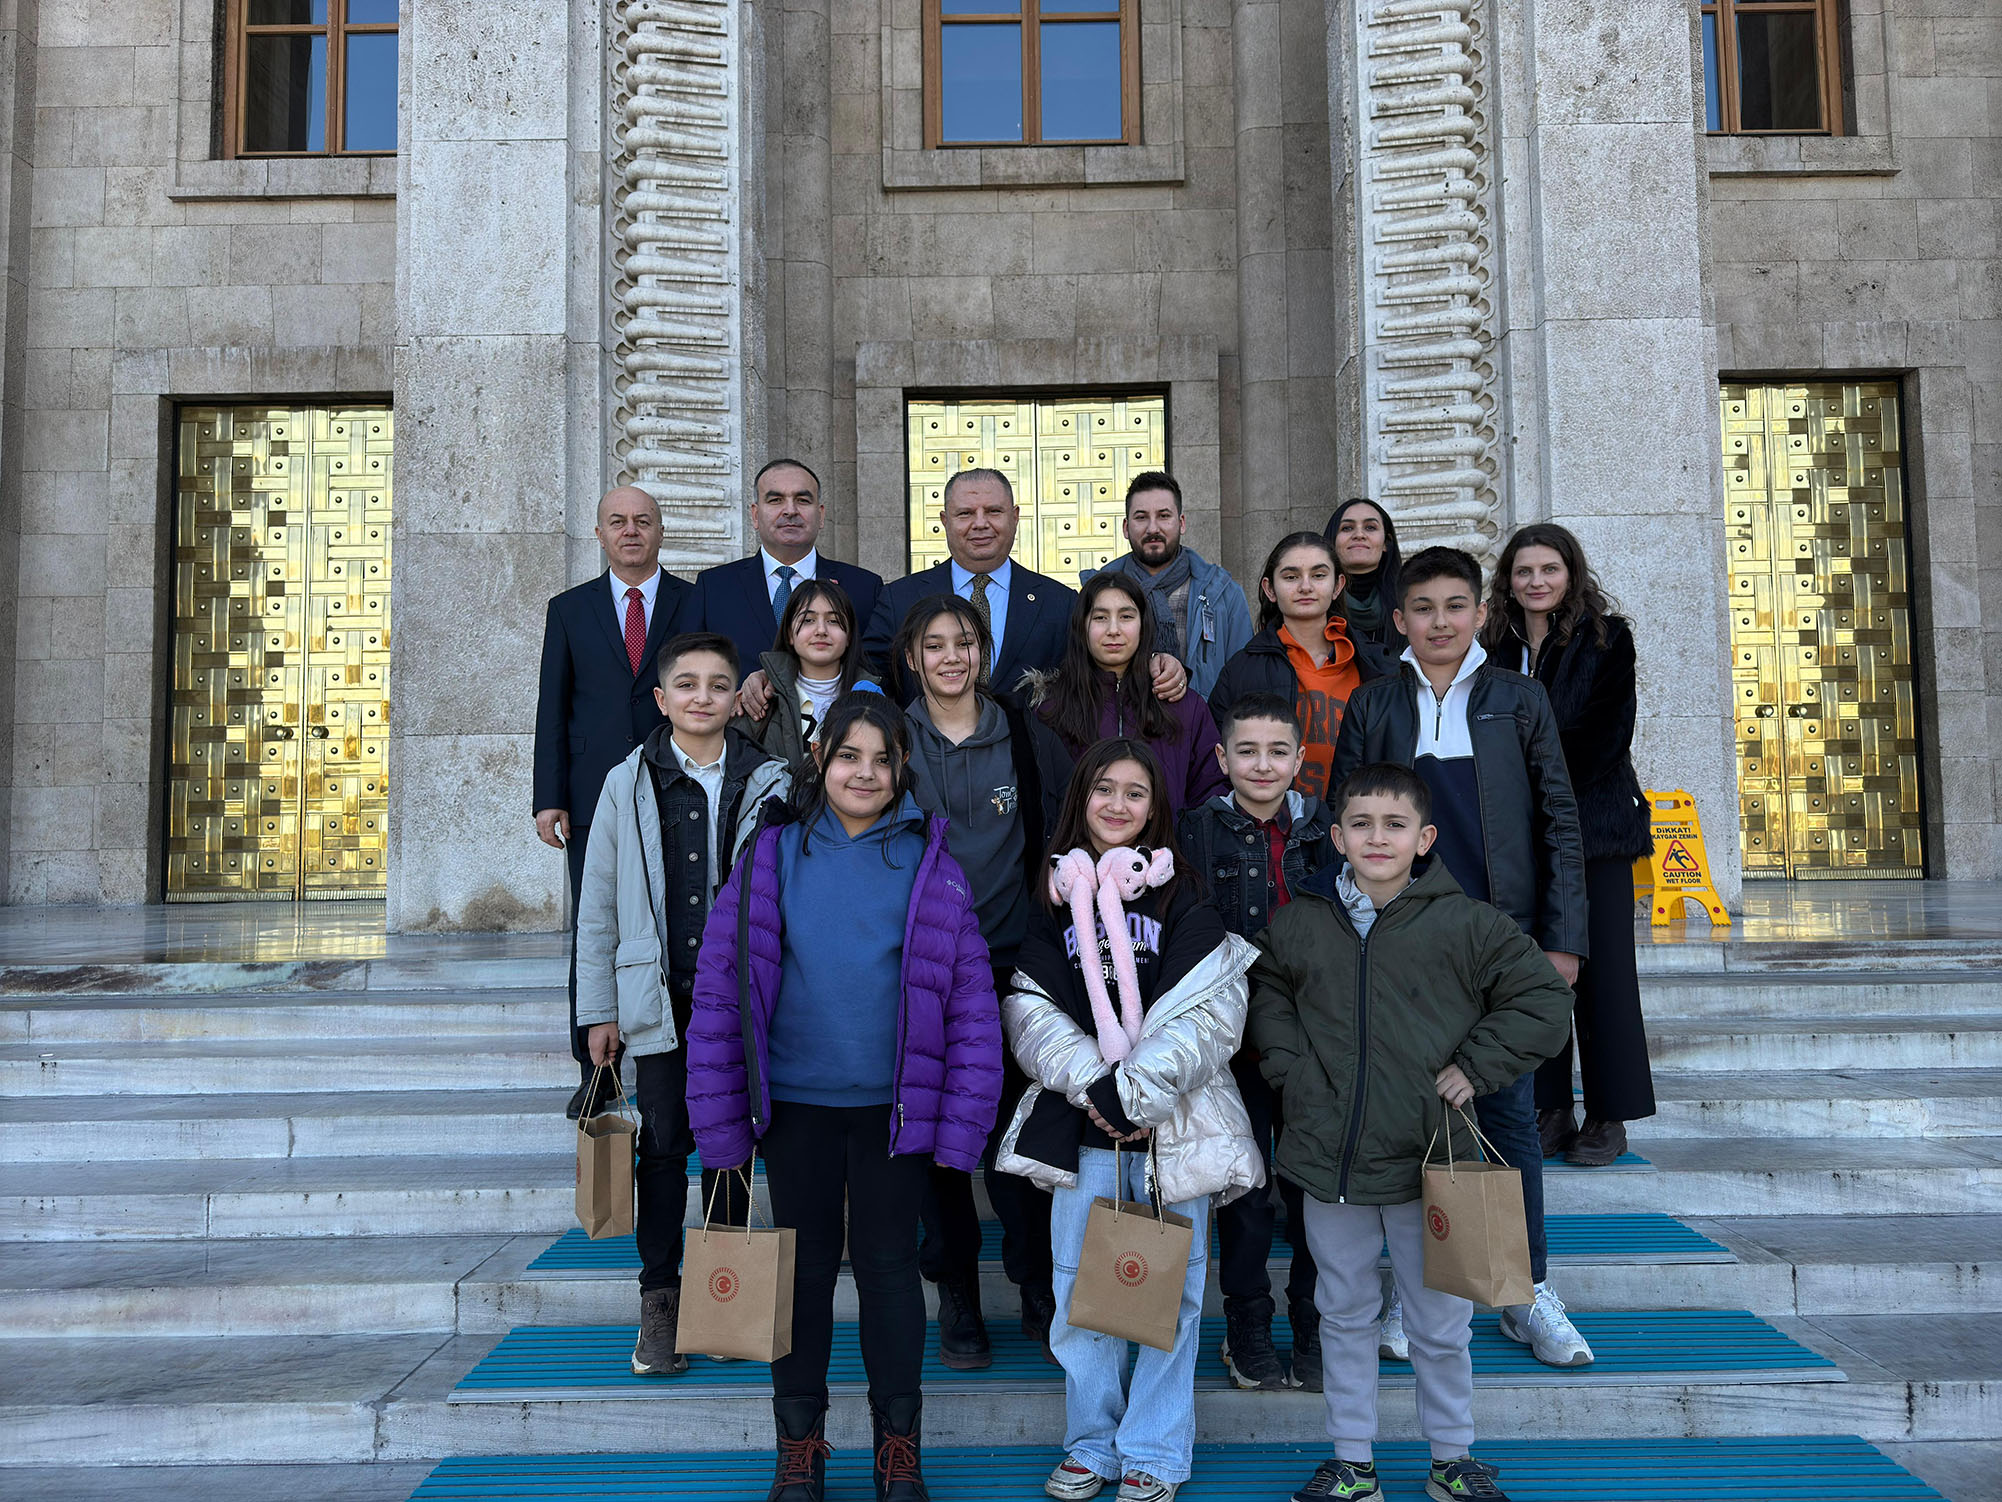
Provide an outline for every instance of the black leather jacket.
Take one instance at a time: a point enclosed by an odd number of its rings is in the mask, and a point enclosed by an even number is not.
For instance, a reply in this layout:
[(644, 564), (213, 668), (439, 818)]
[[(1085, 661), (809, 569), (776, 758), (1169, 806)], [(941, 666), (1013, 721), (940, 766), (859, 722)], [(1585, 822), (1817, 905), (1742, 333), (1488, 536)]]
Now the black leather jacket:
[[(1183, 812), (1178, 823), (1178, 839), (1184, 861), (1200, 877), (1229, 931), (1251, 940), (1269, 924), (1276, 904), (1270, 876), (1268, 840), (1251, 817), (1241, 811), (1227, 792)], [(1296, 893), (1306, 878), (1337, 860), (1329, 834), (1331, 815), (1321, 799), (1288, 793), (1290, 823), (1281, 860), (1289, 894)]]
[[(1478, 790), (1491, 902), (1514, 918), (1546, 951), (1588, 955), (1583, 852), (1576, 803), (1552, 708), (1539, 683), (1487, 660), (1473, 672), (1467, 714)], [(1365, 684), (1350, 698), (1338, 738), (1333, 773), (1335, 786), (1361, 765), (1377, 762), (1414, 763), (1417, 741), (1417, 693), (1429, 691), (1408, 661), (1396, 675)]]

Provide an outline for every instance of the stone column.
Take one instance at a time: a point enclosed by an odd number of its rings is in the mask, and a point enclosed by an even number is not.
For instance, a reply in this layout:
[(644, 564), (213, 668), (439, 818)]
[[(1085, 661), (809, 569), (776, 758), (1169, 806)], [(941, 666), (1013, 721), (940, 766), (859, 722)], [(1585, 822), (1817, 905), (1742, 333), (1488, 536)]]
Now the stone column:
[[(595, 366), (573, 388), (570, 337), (573, 300), (586, 308), (590, 349), (598, 343), (599, 264), (573, 262), (573, 203), (581, 200), (595, 221), (599, 185), (595, 130), (578, 153), (571, 139), (573, 90), (601, 98), (595, 0), (545, 6), (495, 6), (479, 0), (433, 0), (406, 9), (400, 49), (403, 137), (399, 162), (396, 513), (393, 548), (391, 803), (389, 917), (391, 928), (556, 928), (566, 920), (567, 881), (562, 858), (535, 840), (531, 815), (532, 732), (545, 601), (566, 586), (565, 514), (572, 498), (597, 495), (602, 474), (577, 462), (572, 401), (579, 387), (596, 408)], [(583, 298), (569, 296), (575, 277), (586, 278)]]
[(24, 426), (22, 385), (25, 378), (29, 235), (36, 67), (34, 49), (38, 8), (33, 0), (21, 0), (0, 32), (0, 276), (0, 437), (0, 903), (9, 893), (15, 750), (15, 705), (22, 436)]
[(1500, 11), (1498, 121), (1504, 167), (1504, 331), (1498, 364), (1507, 371), (1512, 523), (1549, 518), (1577, 532), (1598, 574), (1633, 622), (1640, 662), (1640, 715), (1634, 757), (1644, 787), (1688, 789), (1697, 802), (1720, 895), (1736, 903), (1740, 870), (1716, 359), (1704, 317), (1702, 275), (1706, 192), (1692, 14), (1685, 8), (1626, 0), (1581, 26), (1576, 8), (1532, 0)]

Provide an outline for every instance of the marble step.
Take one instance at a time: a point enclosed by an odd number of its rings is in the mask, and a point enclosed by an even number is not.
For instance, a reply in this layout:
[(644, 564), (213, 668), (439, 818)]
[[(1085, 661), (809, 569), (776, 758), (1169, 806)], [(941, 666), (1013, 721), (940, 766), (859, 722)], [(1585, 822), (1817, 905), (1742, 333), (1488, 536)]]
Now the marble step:
[(239, 992), (191, 999), (150, 995), (117, 998), (0, 996), (0, 1040), (60, 1047), (126, 1041), (419, 1038), (461, 1034), (521, 1038), (538, 1047), (562, 1041), (569, 1011), (561, 986), (548, 989), (521, 988), (489, 993), (459, 987), (448, 991), (297, 993)]
[(93, 1464), (17, 1466), (0, 1473), (0, 1482), (12, 1495), (38, 1502), (164, 1502), (271, 1502), (278, 1498), (351, 1502), (406, 1502), (432, 1468), (427, 1460), (398, 1462), (367, 1461), (325, 1465), (234, 1463), (180, 1466)]
[[(452, 1403), (446, 1395), (497, 1342), (494, 1336), (361, 1335), (282, 1338), (0, 1340), (0, 1451), (16, 1465), (64, 1465), (86, 1450), (97, 1463), (402, 1461), (442, 1455), (629, 1452), (638, 1444), (671, 1450), (760, 1449), (770, 1442), (769, 1396), (748, 1382), (736, 1393), (662, 1384), (638, 1396), (569, 1402)], [(1773, 1321), (1783, 1332), (1839, 1364), (1849, 1380), (1738, 1384), (1617, 1380), (1539, 1370), (1531, 1387), (1483, 1384), (1475, 1389), (1477, 1431), (1494, 1439), (1849, 1433), (1880, 1441), (1985, 1440), (2002, 1437), (1995, 1395), (2002, 1378), (2002, 1316), (1881, 1316)], [(974, 1381), (947, 1379), (928, 1388), (925, 1414), (928, 1445), (1021, 1443), (1062, 1434), (1062, 1384), (1044, 1379), (1031, 1390), (1008, 1392)], [(1198, 1441), (1323, 1444), (1325, 1408), (1316, 1395), (1205, 1390), (1195, 1399)], [(1415, 1395), (1409, 1386), (1389, 1385), (1380, 1404), (1385, 1439), (1416, 1437)], [(860, 1396), (836, 1398), (829, 1433), (837, 1447), (866, 1442), (867, 1418)]]
[(445, 1145), (464, 1155), (570, 1152), (575, 1128), (562, 1114), (574, 1085), (543, 1089), (407, 1090), (189, 1095), (59, 1095), (10, 1100), (0, 1121), (0, 1161), (23, 1162), (434, 1155)]
[(0, 1043), (0, 1097), (70, 1095), (99, 1092), (162, 1095), (399, 1089), (458, 1090), (575, 1086), (577, 1067), (560, 1040), (459, 1035), (436, 1039), (423, 1036), (332, 1039), (128, 1041), (86, 1044)]
[[(213, 957), (163, 960), (127, 958), (0, 962), (0, 996), (89, 996), (181, 994), (193, 997), (234, 992), (303, 992), (449, 990), (470, 991), (565, 988), (568, 974), (568, 936), (542, 935), (478, 936), (477, 951), (451, 936), (440, 938), (432, 954), (392, 958), (239, 959), (245, 944), (224, 945)], [(87, 956), (95, 944), (87, 940), (71, 947)]]
[(1834, 1018), (1877, 1016), (1916, 1017), (1938, 1014), (1993, 1015), (2002, 1004), (2002, 971), (1990, 969), (1938, 972), (1886, 968), (1831, 972), (1777, 973), (1662, 973), (1643, 975), (1641, 991), (1644, 1014), (1651, 1022), (1695, 1018), (1740, 1018), (1764, 1016)]
[[(566, 1142), (559, 1150), (537, 1155), (431, 1155), (94, 1163), (54, 1161), (0, 1166), (0, 1241), (544, 1232), (553, 1235), (574, 1223), (574, 1158)], [(1573, 1170), (1545, 1175), (1549, 1209), (1561, 1214), (1658, 1212), (1676, 1216), (1848, 1214), (1852, 1215), (2002, 1213), (2002, 1138), (1968, 1137), (1929, 1139), (1666, 1138), (1641, 1144), (1655, 1171), (1626, 1173)]]
[[(2002, 970), (2002, 937), (1943, 937), (1900, 932), (1892, 936), (1867, 933), (1788, 939), (1744, 939), (1736, 927), (1705, 931), (1700, 923), (1680, 932), (1654, 929), (1643, 921), (1636, 924), (1637, 966), (1644, 982), (1654, 976), (1730, 975), (1749, 980), (1777, 976), (1872, 973), (1882, 971), (1950, 975), (1956, 972)], [(1986, 911), (1966, 924), (1970, 934), (1993, 933), (1993, 921)], [(1992, 905), (1993, 897), (1978, 884), (1970, 888), (1978, 905)]]
[(1665, 1137), (1746, 1136), (1984, 1136), (2002, 1134), (2002, 1068), (1967, 1068), (1954, 1070), (1849, 1070), (1749, 1072), (1698, 1070), (1654, 1071), (1657, 1113), (1635, 1127), (1651, 1141)]
[(1770, 1070), (1933, 1069), (2002, 1067), (2002, 1010), (1981, 1013), (1839, 1019), (1800, 1018), (1788, 1016), (1649, 1021), (1650, 1058), (1658, 1069), (1760, 1071)]

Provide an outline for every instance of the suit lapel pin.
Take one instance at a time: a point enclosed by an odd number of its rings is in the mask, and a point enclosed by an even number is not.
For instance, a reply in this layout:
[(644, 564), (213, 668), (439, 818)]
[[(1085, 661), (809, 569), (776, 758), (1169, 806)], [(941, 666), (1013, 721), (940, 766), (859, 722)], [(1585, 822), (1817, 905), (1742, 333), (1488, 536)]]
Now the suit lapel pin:
[(1030, 603), (1034, 603), (1036, 596), (1032, 593), (1025, 594), (1025, 600)]

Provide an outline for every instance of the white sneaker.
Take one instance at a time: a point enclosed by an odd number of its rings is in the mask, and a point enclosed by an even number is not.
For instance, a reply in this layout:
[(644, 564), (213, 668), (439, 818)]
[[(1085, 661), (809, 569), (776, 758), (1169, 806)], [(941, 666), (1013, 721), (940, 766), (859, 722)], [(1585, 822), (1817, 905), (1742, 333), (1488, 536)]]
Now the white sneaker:
[(1536, 1359), (1549, 1366), (1569, 1368), (1590, 1365), (1595, 1359), (1589, 1346), (1565, 1313), (1565, 1305), (1546, 1282), (1535, 1284), (1535, 1299), (1532, 1304), (1506, 1307), (1500, 1313), (1499, 1325), (1502, 1334), (1511, 1340), (1530, 1346)]
[(1082, 1502), (1097, 1495), (1106, 1484), (1108, 1480), (1068, 1455), (1053, 1471), (1045, 1483), (1044, 1490), (1051, 1497), (1063, 1502)]
[(1389, 1306), (1384, 1315), (1379, 1330), (1378, 1352), (1380, 1359), (1409, 1361), (1409, 1344), (1404, 1328), (1400, 1298), (1394, 1292)]
[(1172, 1502), (1179, 1484), (1162, 1481), (1145, 1472), (1130, 1471), (1122, 1478), (1117, 1495), (1118, 1502)]

